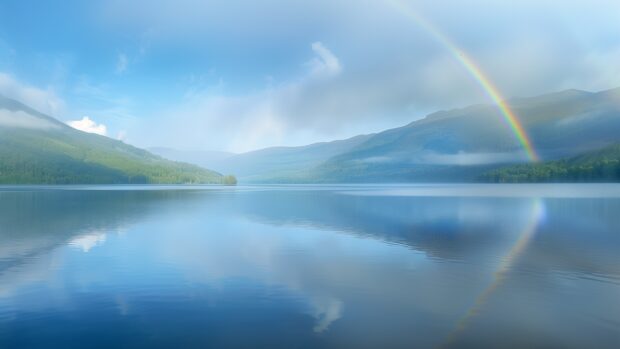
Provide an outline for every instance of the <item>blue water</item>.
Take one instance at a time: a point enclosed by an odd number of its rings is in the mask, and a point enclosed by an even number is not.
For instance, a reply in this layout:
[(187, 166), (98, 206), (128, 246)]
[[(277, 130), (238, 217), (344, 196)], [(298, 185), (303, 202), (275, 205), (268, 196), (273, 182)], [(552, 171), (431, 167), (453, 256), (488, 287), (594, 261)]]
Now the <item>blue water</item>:
[(0, 187), (0, 348), (592, 348), (620, 348), (620, 185), (422, 185), (202, 187), (140, 186)]

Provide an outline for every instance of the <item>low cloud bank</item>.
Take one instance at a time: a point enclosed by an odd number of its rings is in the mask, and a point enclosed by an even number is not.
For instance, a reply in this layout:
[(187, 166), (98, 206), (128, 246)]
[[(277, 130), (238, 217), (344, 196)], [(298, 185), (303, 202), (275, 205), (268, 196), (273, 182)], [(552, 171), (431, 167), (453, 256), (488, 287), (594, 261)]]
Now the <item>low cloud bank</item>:
[(48, 120), (40, 118), (22, 111), (0, 110), (0, 127), (18, 128), (35, 129), (43, 130), (50, 129), (58, 128), (59, 126), (55, 124)]

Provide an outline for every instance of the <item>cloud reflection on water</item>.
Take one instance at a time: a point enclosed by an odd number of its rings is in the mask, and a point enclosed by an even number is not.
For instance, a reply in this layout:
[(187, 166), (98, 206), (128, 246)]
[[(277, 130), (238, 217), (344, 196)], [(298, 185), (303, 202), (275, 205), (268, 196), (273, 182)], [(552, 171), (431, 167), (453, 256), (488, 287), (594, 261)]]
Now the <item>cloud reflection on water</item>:
[(72, 239), (68, 243), (68, 245), (80, 249), (84, 252), (89, 252), (92, 248), (96, 246), (101, 245), (106, 242), (106, 233), (100, 232), (94, 232), (78, 236)]

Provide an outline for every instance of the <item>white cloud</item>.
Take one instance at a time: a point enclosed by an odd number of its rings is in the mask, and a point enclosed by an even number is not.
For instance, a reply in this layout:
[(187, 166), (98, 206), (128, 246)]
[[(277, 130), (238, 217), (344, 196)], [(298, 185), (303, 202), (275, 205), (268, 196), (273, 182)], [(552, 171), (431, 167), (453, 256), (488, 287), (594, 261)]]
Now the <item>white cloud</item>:
[[(294, 145), (309, 141), (329, 140), (400, 126), (436, 110), (492, 101), (471, 75), (443, 44), (406, 14), (385, 2), (324, 0), (283, 5), (282, 0), (268, 0), (259, 4), (248, 0), (235, 0), (218, 4), (196, 0), (127, 1), (113, 0), (105, 5), (104, 17), (113, 30), (133, 32), (137, 36), (149, 30), (149, 43), (161, 49), (181, 49), (207, 57), (216, 65), (221, 57), (252, 57), (242, 62), (243, 68), (258, 74), (273, 75), (275, 79), (262, 88), (249, 78), (235, 91), (251, 86), (245, 92), (233, 94), (209, 90), (196, 93), (166, 111), (171, 120), (181, 114), (182, 125), (167, 125), (153, 135), (140, 140), (143, 144), (238, 150), (271, 145)], [(570, 88), (600, 90), (620, 85), (619, 57), (620, 43), (614, 35), (620, 28), (620, 1), (594, 0), (596, 7), (586, 2), (568, 1), (559, 9), (555, 0), (525, 0), (510, 5), (490, 0), (454, 2), (452, 12), (432, 1), (404, 1), (470, 56), (506, 97), (535, 95)], [(283, 73), (257, 62), (288, 62), (292, 65), (306, 62), (307, 71), (287, 81), (278, 80)], [(310, 42), (315, 58), (297, 62), (297, 44)], [(212, 59), (212, 43), (217, 43), (224, 37), (227, 44), (218, 46), (217, 59)], [(236, 71), (233, 62), (217, 69)], [(137, 125), (131, 136), (140, 137), (138, 130), (145, 125)], [(236, 11), (240, 6), (251, 10), (243, 12)], [(173, 139), (175, 133), (183, 134), (183, 138)], [(260, 125), (258, 130), (247, 125)]]
[(312, 44), (312, 50), (318, 55), (310, 63), (312, 70), (315, 74), (323, 74), (332, 75), (339, 74), (342, 69), (338, 58), (328, 49), (320, 42), (316, 42)]
[(103, 124), (98, 124), (87, 116), (85, 116), (80, 120), (68, 121), (67, 124), (72, 127), (83, 132), (92, 133), (104, 136), (108, 135), (107, 134), (107, 127)]
[(49, 129), (58, 128), (59, 126), (50, 121), (27, 113), (22, 111), (15, 111), (0, 109), (0, 126), (5, 127), (19, 128), (38, 129)]
[(120, 130), (117, 134), (117, 140), (119, 140), (123, 142), (125, 142), (127, 138), (127, 131), (125, 130)]
[(122, 74), (127, 70), (129, 62), (128, 59), (127, 55), (123, 53), (119, 53), (117, 57), (116, 69), (115, 70), (116, 74)]
[(55, 116), (62, 112), (64, 109), (65, 104), (63, 100), (55, 94), (54, 90), (50, 87), (43, 89), (32, 86), (19, 82), (12, 76), (8, 74), (0, 72), (0, 95), (17, 100), (34, 109), (43, 113)]
[(355, 161), (362, 163), (376, 164), (381, 163), (408, 163), (416, 165), (455, 165), (462, 166), (483, 165), (504, 163), (525, 162), (529, 161), (526, 153), (521, 151), (512, 152), (482, 153), (477, 153), (460, 151), (460, 152), (449, 154), (427, 151), (413, 157), (408, 154), (402, 154), (383, 156), (370, 157)]
[(478, 153), (460, 152), (453, 154), (444, 154), (428, 152), (422, 155), (421, 159), (412, 161), (415, 163), (422, 164), (449, 165), (457, 165), (462, 166), (481, 165), (502, 163), (523, 162), (527, 162), (528, 160), (527, 154), (523, 152), (488, 153)]
[[(235, 152), (241, 152), (278, 144), (293, 131), (294, 126), (302, 126), (312, 124), (316, 121), (303, 115), (295, 115), (308, 95), (312, 95), (314, 91), (338, 76), (342, 69), (339, 59), (320, 42), (314, 42), (311, 47), (316, 56), (306, 66), (307, 70), (298, 78), (279, 84), (270, 83), (264, 89), (243, 95), (231, 96), (220, 93), (222, 81), (219, 81), (214, 89), (201, 90), (188, 93), (182, 105), (166, 111), (161, 115), (159, 122), (154, 123), (149, 136), (160, 140), (145, 142), (155, 146), (163, 138), (167, 138), (166, 143), (180, 148), (215, 149), (224, 149)], [(304, 142), (299, 133), (295, 137), (300, 144)], [(179, 138), (171, 139), (176, 135), (184, 135)], [(203, 136), (209, 133), (209, 137)]]

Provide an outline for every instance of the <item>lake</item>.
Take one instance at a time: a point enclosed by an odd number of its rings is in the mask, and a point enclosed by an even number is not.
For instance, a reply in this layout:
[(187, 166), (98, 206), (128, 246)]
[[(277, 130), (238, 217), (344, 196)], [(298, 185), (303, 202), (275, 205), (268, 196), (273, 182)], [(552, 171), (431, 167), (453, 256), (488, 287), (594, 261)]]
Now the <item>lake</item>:
[(607, 184), (557, 185), (376, 185), (203, 187), (199, 186), (134, 186), (0, 187), (0, 348), (541, 348), (620, 348), (620, 185)]

